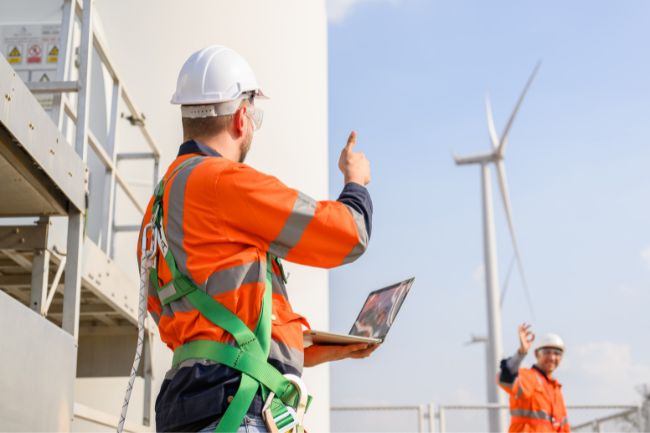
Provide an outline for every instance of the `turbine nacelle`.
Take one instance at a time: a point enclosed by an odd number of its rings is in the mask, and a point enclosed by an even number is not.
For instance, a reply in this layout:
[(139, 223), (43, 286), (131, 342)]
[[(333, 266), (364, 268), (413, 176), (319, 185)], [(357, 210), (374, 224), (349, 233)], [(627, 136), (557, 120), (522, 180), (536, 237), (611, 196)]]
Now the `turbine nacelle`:
[(476, 154), (465, 156), (461, 156), (453, 155), (454, 160), (457, 165), (480, 164), (484, 164), (488, 163), (497, 162), (503, 158), (495, 152), (491, 153), (480, 154)]

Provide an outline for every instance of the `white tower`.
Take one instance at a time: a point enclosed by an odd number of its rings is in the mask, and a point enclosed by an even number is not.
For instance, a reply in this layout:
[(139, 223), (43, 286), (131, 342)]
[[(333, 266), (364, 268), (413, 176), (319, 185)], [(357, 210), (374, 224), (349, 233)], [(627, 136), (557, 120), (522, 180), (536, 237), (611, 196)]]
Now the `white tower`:
[[(465, 157), (454, 157), (457, 165), (477, 164), (481, 165), (481, 175), (483, 214), (485, 273), (488, 328), (488, 337), (486, 347), (486, 378), (488, 403), (505, 405), (505, 398), (498, 388), (495, 376), (498, 370), (500, 360), (503, 354), (502, 343), (500, 300), (494, 217), (490, 169), (490, 164), (495, 164), (502, 200), (517, 261), (524, 284), (526, 286), (521, 257), (515, 235), (505, 170), (503, 159), (508, 135), (515, 117), (526, 94), (540, 66), (538, 62), (525, 86), (505, 127), (500, 140), (495, 130), (490, 102), (486, 98), (486, 106), (488, 122), (488, 128), (493, 149), (488, 153), (473, 155)], [(505, 420), (505, 412), (496, 409), (489, 411), (489, 432), (504, 432)]]

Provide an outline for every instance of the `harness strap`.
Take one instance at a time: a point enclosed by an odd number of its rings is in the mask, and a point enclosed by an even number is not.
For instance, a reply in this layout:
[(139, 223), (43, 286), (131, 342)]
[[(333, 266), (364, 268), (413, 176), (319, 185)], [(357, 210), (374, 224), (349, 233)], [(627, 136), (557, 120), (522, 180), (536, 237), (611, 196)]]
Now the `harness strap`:
[[(297, 405), (299, 394), (294, 385), (268, 362), (271, 339), (272, 279), (272, 258), (267, 252), (265, 288), (260, 315), (254, 332), (235, 314), (223, 305), (198, 288), (194, 282), (179, 270), (165, 236), (163, 224), (163, 206), (162, 201), (166, 184), (181, 170), (198, 157), (192, 157), (177, 166), (167, 178), (159, 183), (155, 189), (152, 213), (152, 221), (154, 226), (152, 242), (156, 243), (172, 275), (172, 281), (162, 287), (159, 286), (157, 263), (154, 263), (150, 273), (150, 282), (156, 290), (163, 306), (185, 297), (204, 317), (233, 336), (238, 348), (219, 342), (207, 340), (192, 341), (176, 348), (173, 359), (173, 367), (188, 359), (208, 359), (227, 366), (242, 372), (240, 386), (216, 428), (215, 432), (237, 431), (260, 387), (265, 400), (270, 390), (274, 395), (273, 399), (274, 414), (287, 412), (283, 405)], [(278, 260), (276, 260), (281, 269), (284, 280), (284, 273)], [(282, 423), (290, 423), (289, 418)]]
[(174, 367), (187, 359), (208, 359), (245, 373), (268, 388), (287, 404), (294, 404), (296, 393), (293, 385), (276, 369), (272, 365), (248, 352), (230, 345), (210, 340), (194, 340), (179, 347), (174, 351), (173, 362)]

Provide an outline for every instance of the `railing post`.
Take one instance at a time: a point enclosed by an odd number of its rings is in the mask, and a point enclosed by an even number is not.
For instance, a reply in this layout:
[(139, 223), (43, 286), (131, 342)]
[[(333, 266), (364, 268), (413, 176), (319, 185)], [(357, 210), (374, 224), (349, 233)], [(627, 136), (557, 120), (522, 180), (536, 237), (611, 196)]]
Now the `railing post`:
[(83, 6), (81, 28), (81, 40), (79, 54), (80, 65), (79, 70), (79, 87), (75, 144), (75, 148), (78, 154), (84, 162), (87, 162), (88, 145), (87, 141), (88, 137), (88, 127), (90, 92), (91, 70), (93, 46), (92, 7), (92, 0), (83, 0)]
[(64, 292), (63, 319), (62, 326), (64, 330), (71, 334), (76, 342), (78, 341), (81, 282), (82, 252), (81, 252), (83, 241), (83, 226), (84, 222), (82, 212), (76, 209), (72, 209), (69, 214), (66, 253), (66, 261), (64, 283)]
[(428, 419), (429, 427), (429, 433), (434, 433), (435, 429), (435, 405), (432, 401), (429, 405)]
[(438, 414), (439, 414), (439, 432), (441, 433), (445, 433), (446, 428), (445, 423), (445, 410), (444, 406), (440, 406)]
[(424, 433), (424, 406), (422, 405), (418, 405), (417, 409), (418, 419), (418, 432), (423, 433)]

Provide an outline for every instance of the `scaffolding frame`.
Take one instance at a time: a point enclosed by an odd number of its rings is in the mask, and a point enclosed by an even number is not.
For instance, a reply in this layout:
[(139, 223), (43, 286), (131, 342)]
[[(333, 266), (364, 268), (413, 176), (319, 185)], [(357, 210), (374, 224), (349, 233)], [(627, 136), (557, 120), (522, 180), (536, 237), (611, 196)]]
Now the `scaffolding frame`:
[[(41, 179), (38, 172), (29, 178), (50, 205), (49, 210), (35, 214), (16, 215), (8, 208), (0, 212), (0, 217), (31, 216), (40, 218), (36, 225), (0, 226), (0, 257), (9, 260), (0, 264), (0, 288), (28, 306), (36, 313), (60, 326), (78, 343), (82, 324), (89, 319), (117, 332), (134, 332), (133, 324), (137, 326), (138, 285), (114, 263), (115, 234), (138, 231), (138, 225), (118, 225), (115, 221), (118, 186), (139, 214), (144, 214), (145, 208), (118, 167), (121, 161), (150, 161), (153, 166), (153, 187), (158, 181), (160, 151), (145, 124), (144, 115), (137, 109), (113, 63), (104, 42), (93, 24), (93, 0), (64, 0), (60, 37), (61, 54), (57, 62), (56, 81), (24, 84), (32, 94), (45, 93), (54, 95), (50, 125), (44, 117), (45, 112), (34, 99), (21, 94), (22, 88), (16, 73), (1, 58), (0, 73), (14, 83), (3, 95), (8, 115), (0, 119), (9, 133), (5, 142), (12, 142), (17, 147), (3, 149), (3, 156), (19, 153), (20, 158), (29, 155), (24, 166), (32, 165), (45, 176)], [(89, 119), (93, 51), (97, 54), (111, 81), (108, 139), (103, 142), (90, 130)], [(102, 230), (107, 234), (100, 246), (84, 236), (88, 203), (103, 198), (88, 194), (89, 175), (88, 162), (89, 146), (101, 162), (107, 177), (106, 202), (99, 217)], [(117, 137), (120, 101), (128, 108), (128, 119), (141, 133), (148, 148), (148, 152), (119, 152)], [(144, 379), (144, 410), (141, 421), (144, 426), (151, 425), (152, 340), (153, 324), (147, 319), (143, 373)], [(68, 216), (66, 251), (58, 249), (50, 234), (51, 216)], [(72, 412), (84, 419), (98, 412), (75, 403)], [(75, 33), (77, 22), (80, 29), (77, 55), (78, 79), (72, 79), (75, 51)], [(62, 132), (68, 121), (75, 126), (74, 142), (69, 145)], [(48, 152), (40, 146), (54, 140)], [(105, 415), (95, 417), (97, 421), (111, 419)], [(16, 105), (23, 99), (29, 108)], [(72, 101), (71, 94), (76, 95), (76, 105)]]

